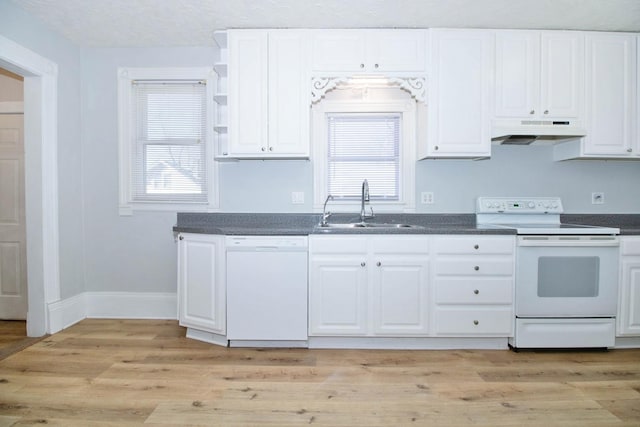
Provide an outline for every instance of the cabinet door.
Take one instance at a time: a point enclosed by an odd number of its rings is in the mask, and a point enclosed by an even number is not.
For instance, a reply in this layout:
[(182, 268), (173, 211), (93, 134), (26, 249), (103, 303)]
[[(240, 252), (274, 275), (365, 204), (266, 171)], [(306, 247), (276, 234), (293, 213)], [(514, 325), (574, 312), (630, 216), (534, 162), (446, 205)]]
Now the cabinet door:
[(618, 335), (629, 336), (640, 336), (640, 255), (633, 257), (623, 257), (622, 264), (622, 271), (618, 320)]
[(586, 117), (587, 135), (584, 140), (584, 154), (632, 155), (635, 100), (636, 46), (635, 36), (626, 34), (607, 34), (589, 33), (586, 37)]
[(268, 155), (292, 157), (290, 156), (308, 157), (309, 153), (310, 80), (309, 75), (307, 33), (290, 30), (278, 30), (269, 32), (269, 86), (268, 95), (269, 99), (268, 124)]
[(464, 30), (435, 30), (431, 33), (432, 45), (432, 66), (431, 73), (434, 77), (432, 84), (432, 102), (429, 109), (429, 117), (427, 157), (477, 157), (490, 156), (491, 150), (490, 125), (490, 117), (492, 109), (493, 83), (494, 37), (492, 33), (486, 31)]
[(222, 334), (226, 333), (224, 253), (224, 236), (218, 236), (194, 234), (182, 234), (179, 239), (178, 248), (178, 289), (179, 319), (180, 325), (214, 333)]
[(360, 30), (322, 30), (314, 32), (312, 44), (312, 70), (318, 72), (363, 72), (366, 66), (366, 39), (365, 32)]
[(371, 293), (373, 329), (375, 335), (385, 336), (402, 335), (400, 336), (417, 335), (427, 336), (428, 332), (428, 255), (378, 255), (374, 254), (370, 268), (372, 283)]
[(268, 118), (267, 81), (268, 36), (266, 31), (248, 30), (235, 30), (228, 33), (229, 50), (228, 55), (229, 64), (228, 89), (228, 97), (229, 153), (234, 154), (259, 154), (267, 151), (267, 122)]
[(426, 59), (426, 32), (423, 30), (373, 30), (368, 32), (367, 47), (367, 60), (365, 65), (366, 71), (377, 72), (396, 72), (400, 73), (415, 72), (424, 72)]
[(541, 97), (540, 101), (541, 117), (557, 119), (575, 119), (581, 116), (584, 97), (584, 34), (577, 32), (566, 32), (544, 31), (541, 37), (541, 55), (540, 59), (541, 79)]
[(536, 115), (539, 106), (540, 80), (539, 75), (540, 71), (539, 64), (540, 40), (539, 33), (531, 31), (512, 31), (506, 30), (496, 32), (496, 93), (495, 116), (503, 117), (523, 118)]
[(367, 334), (367, 275), (366, 254), (360, 255), (324, 256), (312, 256), (310, 266), (309, 299), (309, 336), (315, 336), (329, 335), (336, 336), (362, 336)]

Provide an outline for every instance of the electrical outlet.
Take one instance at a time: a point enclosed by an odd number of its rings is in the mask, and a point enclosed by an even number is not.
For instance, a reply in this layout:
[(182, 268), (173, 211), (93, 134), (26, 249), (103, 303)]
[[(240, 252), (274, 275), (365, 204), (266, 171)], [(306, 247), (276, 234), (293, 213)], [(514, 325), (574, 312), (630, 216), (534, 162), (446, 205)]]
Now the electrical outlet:
[(291, 203), (294, 204), (304, 204), (304, 192), (292, 192), (291, 195)]
[(593, 192), (591, 196), (591, 203), (594, 204), (604, 204), (604, 193), (602, 192)]
[(434, 193), (432, 192), (422, 192), (421, 195), (421, 203), (424, 204), (434, 204)]

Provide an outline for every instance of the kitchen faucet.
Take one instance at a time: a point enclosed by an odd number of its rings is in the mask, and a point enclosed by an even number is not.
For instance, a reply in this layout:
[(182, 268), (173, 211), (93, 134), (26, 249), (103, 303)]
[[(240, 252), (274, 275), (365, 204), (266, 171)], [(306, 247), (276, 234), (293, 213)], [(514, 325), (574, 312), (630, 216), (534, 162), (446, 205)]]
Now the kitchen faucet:
[(370, 206), (371, 212), (368, 216), (365, 210), (365, 202), (370, 202), (369, 188), (368, 181), (365, 179), (362, 184), (361, 202), (361, 206), (360, 217), (363, 222), (367, 219), (374, 218), (373, 208)]
[(327, 221), (330, 216), (331, 216), (331, 212), (327, 212), (326, 210), (327, 204), (329, 200), (333, 200), (333, 196), (329, 194), (324, 202), (323, 211), (322, 217), (320, 225), (322, 226), (326, 226), (328, 221)]

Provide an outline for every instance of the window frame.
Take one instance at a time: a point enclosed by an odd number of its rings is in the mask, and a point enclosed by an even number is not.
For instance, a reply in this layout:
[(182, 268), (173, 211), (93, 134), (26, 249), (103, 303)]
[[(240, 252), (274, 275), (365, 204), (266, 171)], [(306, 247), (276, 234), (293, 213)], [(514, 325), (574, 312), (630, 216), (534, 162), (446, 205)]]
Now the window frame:
[[(118, 68), (119, 174), (119, 214), (123, 216), (132, 215), (135, 210), (174, 211), (206, 211), (211, 212), (219, 210), (219, 180), (218, 167), (214, 159), (214, 137), (213, 133), (214, 113), (213, 97), (215, 92), (216, 76), (212, 68), (198, 67), (190, 68)], [(134, 141), (136, 134), (135, 124), (132, 118), (133, 103), (133, 95), (132, 84), (134, 80), (156, 80), (160, 81), (183, 80), (200, 80), (206, 82), (206, 105), (204, 147), (204, 165), (206, 169), (206, 176), (207, 200), (200, 202), (170, 201), (138, 201), (133, 199), (133, 187), (135, 183), (133, 178), (134, 166), (136, 161), (134, 151), (136, 147)]]
[[(415, 173), (416, 151), (416, 122), (417, 108), (415, 100), (411, 99), (375, 100), (329, 100), (325, 99), (312, 107), (312, 151), (314, 198), (313, 209), (317, 212), (322, 211), (325, 199), (328, 195), (328, 128), (326, 119), (327, 114), (352, 113), (366, 114), (391, 113), (401, 115), (400, 166), (399, 181), (399, 201), (381, 201), (377, 200), (370, 202), (375, 212), (396, 212), (410, 213), (415, 212)], [(356, 213), (360, 211), (360, 201), (346, 200), (331, 200), (330, 205), (331, 212), (349, 212)]]

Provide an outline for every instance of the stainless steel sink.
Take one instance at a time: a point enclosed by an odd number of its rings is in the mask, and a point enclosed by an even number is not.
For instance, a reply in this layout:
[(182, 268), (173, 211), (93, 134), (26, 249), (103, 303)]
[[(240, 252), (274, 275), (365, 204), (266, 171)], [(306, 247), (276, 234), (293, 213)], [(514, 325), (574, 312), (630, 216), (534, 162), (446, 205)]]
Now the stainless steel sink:
[(356, 223), (334, 223), (322, 224), (318, 225), (318, 228), (329, 229), (344, 229), (361, 228), (392, 229), (402, 229), (419, 228), (423, 228), (422, 226), (406, 224), (386, 223), (377, 223), (360, 222)]

